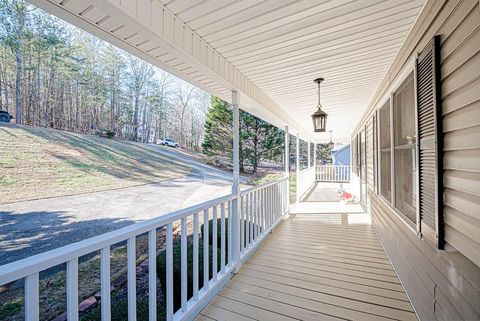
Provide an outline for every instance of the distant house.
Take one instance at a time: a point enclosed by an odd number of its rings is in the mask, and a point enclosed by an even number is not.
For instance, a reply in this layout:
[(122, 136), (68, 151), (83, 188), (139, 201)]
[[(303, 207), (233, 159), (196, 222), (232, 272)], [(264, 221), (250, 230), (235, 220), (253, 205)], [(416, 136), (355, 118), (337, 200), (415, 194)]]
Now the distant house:
[(346, 145), (337, 150), (332, 151), (332, 156), (333, 164), (336, 165), (350, 165), (350, 145)]

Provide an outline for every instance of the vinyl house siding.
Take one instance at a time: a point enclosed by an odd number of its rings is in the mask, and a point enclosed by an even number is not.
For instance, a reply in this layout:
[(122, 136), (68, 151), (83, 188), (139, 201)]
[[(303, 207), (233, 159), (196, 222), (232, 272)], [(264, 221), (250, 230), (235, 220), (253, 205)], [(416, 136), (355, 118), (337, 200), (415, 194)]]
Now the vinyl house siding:
[[(418, 238), (413, 228), (405, 223), (405, 219), (392, 210), (390, 205), (376, 194), (372, 185), (373, 173), (369, 170), (369, 194), (372, 223), (406, 290), (418, 315), (421, 320), (480, 320), (480, 9), (478, 0), (427, 1), (424, 9), (392, 64), (362, 121), (357, 128), (356, 134), (367, 125), (367, 138), (369, 124), (376, 109), (381, 107), (382, 97), (391, 92), (393, 83), (402, 81), (409, 63), (424, 48), (434, 35), (440, 35), (441, 47), (441, 62), (443, 133), (443, 173), (445, 233), (445, 251), (438, 250), (429, 242)], [(372, 144), (367, 144), (367, 155), (373, 153)]]

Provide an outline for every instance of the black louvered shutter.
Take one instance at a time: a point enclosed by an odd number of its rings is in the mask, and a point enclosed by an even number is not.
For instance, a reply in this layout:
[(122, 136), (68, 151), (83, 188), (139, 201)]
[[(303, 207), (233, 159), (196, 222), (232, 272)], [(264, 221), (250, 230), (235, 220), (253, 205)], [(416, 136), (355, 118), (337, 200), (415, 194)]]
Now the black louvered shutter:
[(420, 217), (422, 224), (428, 226), (435, 232), (437, 248), (443, 249), (444, 243), (443, 195), (442, 155), (443, 151), (442, 140), (441, 90), (440, 75), (440, 41), (439, 36), (435, 36), (432, 40), (419, 55), (416, 62), (417, 84), (417, 115), (418, 137), (417, 154), (418, 158), (419, 206)]

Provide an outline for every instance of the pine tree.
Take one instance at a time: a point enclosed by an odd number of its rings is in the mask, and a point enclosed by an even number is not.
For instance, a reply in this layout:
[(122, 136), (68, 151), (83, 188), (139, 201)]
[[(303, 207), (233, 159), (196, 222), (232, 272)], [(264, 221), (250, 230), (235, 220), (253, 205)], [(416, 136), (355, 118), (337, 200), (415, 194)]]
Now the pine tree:
[(232, 151), (233, 134), (232, 121), (233, 121), (232, 114), (232, 110), (229, 104), (217, 97), (213, 96), (211, 98), (211, 105), (206, 117), (205, 126), (205, 138), (202, 147), (205, 154), (210, 155), (220, 154), (225, 155), (231, 155)]
[[(244, 172), (247, 165), (251, 168), (253, 173), (257, 172), (260, 162), (266, 160), (281, 162), (283, 147), (283, 131), (272, 125), (240, 109), (240, 170)], [(231, 157), (232, 153), (233, 132), (232, 123), (232, 110), (229, 104), (216, 97), (211, 96), (211, 106), (208, 112), (205, 124), (205, 139), (202, 147), (205, 154), (210, 155), (222, 155)]]

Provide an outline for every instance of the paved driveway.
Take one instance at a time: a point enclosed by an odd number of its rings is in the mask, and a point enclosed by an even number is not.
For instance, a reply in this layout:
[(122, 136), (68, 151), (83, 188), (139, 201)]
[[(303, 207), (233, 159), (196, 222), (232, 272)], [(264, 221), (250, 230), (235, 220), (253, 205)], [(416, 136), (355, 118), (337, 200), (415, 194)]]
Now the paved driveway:
[(141, 221), (171, 212), (230, 192), (231, 174), (204, 164), (175, 150), (151, 146), (160, 153), (165, 153), (186, 163), (192, 167), (192, 173), (185, 177), (152, 184), (113, 190), (70, 196), (29, 201), (0, 205), (0, 265), (56, 248), (100, 234), (121, 228), (133, 223)]

